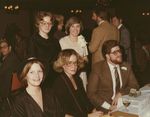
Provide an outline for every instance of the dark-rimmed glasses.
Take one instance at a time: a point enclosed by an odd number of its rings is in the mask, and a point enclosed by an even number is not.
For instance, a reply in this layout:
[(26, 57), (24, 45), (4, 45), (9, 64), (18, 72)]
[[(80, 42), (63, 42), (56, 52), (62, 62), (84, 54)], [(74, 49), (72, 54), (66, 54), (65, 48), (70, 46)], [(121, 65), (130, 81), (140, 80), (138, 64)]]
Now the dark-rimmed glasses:
[(73, 66), (77, 66), (78, 65), (77, 61), (73, 62), (74, 61), (69, 61), (65, 64), (69, 67)]
[(115, 55), (119, 54), (117, 53), (122, 54), (121, 50), (119, 49), (120, 50), (116, 50), (112, 52), (109, 53)]
[(52, 26), (53, 25), (52, 22), (40, 21), (40, 23), (44, 26)]

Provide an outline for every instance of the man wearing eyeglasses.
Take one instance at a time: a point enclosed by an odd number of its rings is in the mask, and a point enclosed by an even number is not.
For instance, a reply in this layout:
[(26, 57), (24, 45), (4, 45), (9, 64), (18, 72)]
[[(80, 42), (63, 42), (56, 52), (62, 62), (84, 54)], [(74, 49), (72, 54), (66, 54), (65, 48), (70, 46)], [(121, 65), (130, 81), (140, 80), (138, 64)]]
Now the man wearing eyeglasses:
[(123, 62), (122, 59), (122, 54), (120, 48), (120, 46), (117, 41), (113, 40), (107, 40), (109, 41), (105, 41), (102, 47), (102, 53), (105, 60), (98, 62), (94, 65), (93, 69), (89, 77), (88, 85), (87, 89), (87, 93), (90, 100), (96, 108), (97, 110), (102, 109), (107, 112), (116, 108), (117, 107), (118, 99), (123, 95), (128, 94), (131, 88), (139, 89), (138, 88), (138, 84), (131, 68), (129, 64)]

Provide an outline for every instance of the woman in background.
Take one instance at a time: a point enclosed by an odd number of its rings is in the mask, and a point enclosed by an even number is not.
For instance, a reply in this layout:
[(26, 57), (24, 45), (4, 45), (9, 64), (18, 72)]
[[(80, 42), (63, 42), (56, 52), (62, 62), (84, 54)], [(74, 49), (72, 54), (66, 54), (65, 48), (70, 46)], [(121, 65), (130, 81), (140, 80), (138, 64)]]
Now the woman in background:
[(84, 66), (84, 62), (83, 58), (79, 56), (75, 50), (71, 49), (66, 49), (61, 51), (57, 59), (54, 63), (54, 69), (61, 74), (59, 76), (55, 81), (53, 87), (53, 89), (60, 101), (63, 106), (64, 110), (65, 113), (73, 116), (74, 117), (99, 117), (103, 114), (102, 113), (101, 111), (96, 111), (92, 113), (93, 109), (93, 107), (89, 101), (88, 99), (81, 80), (76, 73), (80, 69)]
[[(88, 43), (84, 40), (86, 39), (81, 35), (80, 34), (83, 29), (83, 27), (82, 23), (80, 19), (76, 17), (71, 17), (66, 23), (65, 27), (66, 31), (68, 34), (68, 35), (62, 38), (61, 38), (59, 42), (62, 50), (65, 49), (74, 49), (84, 60), (86, 62), (88, 61), (87, 57), (88, 53), (87, 46), (86, 44)], [(86, 90), (87, 82), (87, 77), (86, 70), (82, 70), (82, 72), (80, 74), (81, 79), (82, 79), (85, 90)]]
[(54, 29), (53, 27), (54, 33), (54, 38), (59, 41), (62, 37), (66, 36), (66, 33), (62, 31), (65, 31), (63, 30), (64, 24), (64, 16), (59, 14), (55, 14), (54, 17), (55, 21), (54, 22)]
[(45, 70), (43, 65), (38, 59), (34, 58), (31, 58), (26, 61), (21, 70), (18, 74), (19, 74), (19, 77), (25, 87), (25, 90), (24, 90), (15, 97), (14, 106), (14, 117), (64, 117), (63, 111), (57, 99), (50, 90), (42, 88), (41, 89), (41, 85), (44, 79), (45, 75)]

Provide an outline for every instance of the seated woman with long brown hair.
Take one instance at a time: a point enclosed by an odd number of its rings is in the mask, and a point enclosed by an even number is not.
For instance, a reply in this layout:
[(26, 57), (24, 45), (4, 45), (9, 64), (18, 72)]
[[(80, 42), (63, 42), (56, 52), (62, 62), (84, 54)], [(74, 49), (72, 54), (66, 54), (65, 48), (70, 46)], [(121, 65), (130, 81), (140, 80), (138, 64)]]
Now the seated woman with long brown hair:
[(49, 90), (47, 89), (41, 88), (41, 85), (44, 80), (45, 74), (45, 69), (43, 65), (38, 59), (34, 58), (29, 58), (21, 68), (20, 72), (18, 72), (19, 77), (24, 85), (25, 86), (25, 90), (24, 90), (15, 97), (14, 106), (14, 117), (64, 117), (63, 109), (62, 109), (60, 104), (58, 100), (54, 94)]

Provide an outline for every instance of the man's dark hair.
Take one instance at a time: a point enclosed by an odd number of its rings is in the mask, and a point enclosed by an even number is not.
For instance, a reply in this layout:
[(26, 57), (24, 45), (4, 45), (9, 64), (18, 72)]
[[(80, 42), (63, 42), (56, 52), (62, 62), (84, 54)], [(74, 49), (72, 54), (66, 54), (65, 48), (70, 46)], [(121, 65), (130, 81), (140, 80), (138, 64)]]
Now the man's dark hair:
[(99, 7), (94, 9), (93, 8), (93, 12), (99, 17), (103, 20), (109, 20), (109, 15), (107, 10), (105, 9), (107, 8), (103, 8)]
[(102, 49), (102, 54), (105, 59), (106, 59), (106, 54), (109, 54), (110, 53), (112, 48), (116, 46), (120, 46), (119, 45), (118, 41), (114, 40), (107, 40), (109, 41), (105, 41), (103, 44)]
[(123, 17), (120, 13), (116, 13), (112, 15), (111, 18), (111, 20), (114, 16), (115, 17), (120, 20), (121, 18), (123, 21)]

